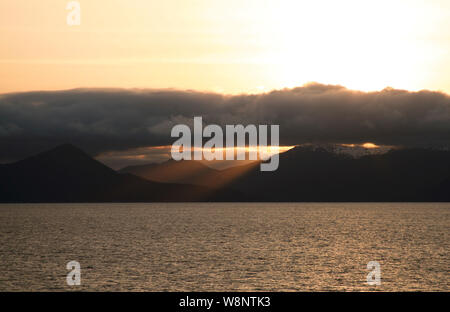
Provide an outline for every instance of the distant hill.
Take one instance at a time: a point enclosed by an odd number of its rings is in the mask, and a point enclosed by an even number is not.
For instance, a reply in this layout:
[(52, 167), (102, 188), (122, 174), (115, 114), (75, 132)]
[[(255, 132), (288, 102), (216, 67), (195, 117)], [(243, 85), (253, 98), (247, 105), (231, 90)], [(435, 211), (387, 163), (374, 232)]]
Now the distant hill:
[(249, 165), (220, 170), (211, 169), (197, 161), (184, 161), (176, 162), (171, 160), (161, 164), (125, 168), (120, 172), (129, 172), (151, 180), (166, 182), (187, 183), (218, 188), (225, 186), (239, 191), (246, 195), (248, 200), (255, 201), (385, 201), (450, 201), (450, 152), (425, 149), (395, 149), (383, 154), (376, 154), (355, 158), (348, 155), (313, 146), (304, 146), (295, 148), (280, 155), (279, 170), (272, 172), (261, 172), (258, 161)]
[(51, 150), (14, 163), (0, 166), (0, 202), (140, 202), (163, 201), (225, 201), (242, 199), (240, 193), (224, 190), (215, 190), (210, 188), (190, 185), (153, 182), (131, 174), (120, 174), (92, 158), (81, 150), (71, 145), (62, 145)]
[(168, 183), (181, 183), (188, 184), (211, 187), (212, 188), (222, 188), (230, 184), (243, 172), (248, 171), (258, 166), (257, 162), (250, 164), (236, 166), (225, 170), (220, 170), (214, 169), (205, 165), (199, 161), (191, 160), (186, 160), (176, 161), (171, 159), (160, 164), (152, 164), (133, 166), (128, 166), (118, 171), (121, 173), (129, 173), (153, 181)]
[(450, 202), (450, 178), (447, 178), (447, 179), (441, 182), (437, 188), (433, 190), (433, 197), (441, 201), (446, 201)]
[(385, 201), (450, 201), (450, 152), (426, 149), (404, 149), (392, 150), (384, 154), (363, 156), (359, 158), (355, 158), (345, 155), (332, 153), (323, 149), (316, 149), (309, 147), (297, 147), (280, 155), (279, 166), (278, 170), (273, 172), (262, 172), (255, 169), (240, 177), (231, 184), (232, 187), (243, 192), (253, 200), (260, 201)]
[(145, 178), (149, 180), (168, 183), (172, 182), (179, 183), (185, 183), (199, 185), (205, 185), (209, 184), (203, 179), (210, 176), (214, 176), (218, 174), (218, 171), (205, 165), (198, 161), (187, 161), (183, 160), (179, 161), (169, 160), (160, 164), (151, 164), (135, 166), (128, 166), (118, 171), (121, 173), (130, 173)]
[(297, 147), (280, 155), (279, 168), (273, 172), (262, 172), (258, 162), (221, 170), (213, 169), (197, 161), (182, 161), (178, 162), (171, 160), (161, 164), (127, 167), (117, 172), (97, 161), (73, 145), (63, 145), (51, 150), (14, 163), (0, 166), (0, 202), (92, 202), (215, 201), (267, 201), (272, 202), (285, 201), (310, 201), (317, 202), (348, 201), (352, 202), (359, 201), (377, 202), (388, 201), (450, 201), (450, 152), (426, 149), (406, 149), (392, 150), (384, 154), (354, 158), (347, 155), (334, 153), (321, 148), (305, 147)]

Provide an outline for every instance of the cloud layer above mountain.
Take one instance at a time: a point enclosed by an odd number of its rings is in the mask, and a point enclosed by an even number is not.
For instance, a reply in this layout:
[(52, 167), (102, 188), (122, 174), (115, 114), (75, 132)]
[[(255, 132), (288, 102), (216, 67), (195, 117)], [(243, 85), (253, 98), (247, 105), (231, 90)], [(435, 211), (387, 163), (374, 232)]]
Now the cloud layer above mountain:
[(169, 136), (172, 126), (179, 123), (192, 124), (193, 116), (202, 116), (205, 124), (280, 124), (280, 144), (287, 145), (306, 143), (353, 143), (372, 142), (385, 145), (428, 146), (447, 146), (450, 142), (450, 96), (444, 93), (427, 91), (411, 92), (402, 90), (388, 89), (377, 92), (362, 92), (349, 90), (340, 86), (316, 84), (310, 84), (299, 88), (279, 90), (257, 95), (238, 95), (234, 96), (192, 91), (158, 90), (83, 89), (49, 92), (31, 92), (0, 95), (0, 160), (13, 160), (54, 146), (61, 143), (73, 143), (95, 155), (108, 151), (120, 150), (148, 146), (169, 145), (175, 140)]

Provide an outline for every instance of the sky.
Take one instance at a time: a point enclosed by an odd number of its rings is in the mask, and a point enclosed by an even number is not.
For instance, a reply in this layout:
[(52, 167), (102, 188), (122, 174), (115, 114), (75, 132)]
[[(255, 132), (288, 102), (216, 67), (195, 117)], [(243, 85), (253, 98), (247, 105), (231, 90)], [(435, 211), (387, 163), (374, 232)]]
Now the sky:
[(71, 27), (67, 23), (67, 0), (32, 1), (28, 0), (0, 0), (0, 93), (81, 88), (168, 88), (230, 94), (267, 92), (271, 90), (301, 86), (309, 82), (340, 85), (356, 90), (373, 91), (390, 87), (415, 91), (425, 89), (450, 93), (450, 0), (380, 0), (376, 1), (344, 0), (289, 1), (285, 0), (225, 0), (168, 0), (162, 1), (140, 0), (81, 0), (81, 25)]
[(64, 143), (72, 143), (93, 155), (120, 166), (132, 162), (149, 162), (169, 157), (166, 147), (174, 143), (169, 131), (176, 124), (191, 124), (195, 116), (201, 116), (206, 124), (280, 125), (280, 145), (287, 147), (309, 143), (353, 145), (369, 143), (379, 146), (433, 147), (450, 148), (450, 1), (446, 0), (340, 0), (291, 1), (285, 0), (157, 0), (80, 0), (80, 25), (70, 25), (75, 12), (65, 0), (0, 0), (0, 163), (11, 162)]

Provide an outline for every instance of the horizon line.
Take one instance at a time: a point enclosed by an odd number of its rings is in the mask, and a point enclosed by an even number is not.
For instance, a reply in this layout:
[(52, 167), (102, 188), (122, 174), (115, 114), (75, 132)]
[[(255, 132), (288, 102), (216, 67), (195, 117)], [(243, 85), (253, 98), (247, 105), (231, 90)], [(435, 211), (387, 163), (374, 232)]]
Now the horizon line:
[(322, 86), (338, 88), (352, 92), (371, 94), (369, 93), (379, 93), (385, 91), (396, 91), (412, 93), (428, 92), (435, 93), (439, 93), (450, 97), (450, 93), (441, 89), (410, 89), (398, 88), (390, 86), (387, 86), (381, 89), (367, 90), (354, 89), (340, 84), (326, 83), (311, 81), (297, 86), (287, 86), (279, 88), (274, 88), (266, 90), (261, 89), (261, 92), (248, 92), (244, 91), (238, 92), (220, 92), (216, 90), (186, 88), (174, 87), (152, 88), (154, 87), (82, 87), (84, 86), (58, 89), (34, 89), (26, 91), (22, 91), (0, 92), (0, 96), (4, 96), (17, 94), (34, 93), (49, 93), (58, 92), (81, 91), (100, 91), (104, 92), (111, 91), (128, 91), (132, 92), (147, 91), (157, 92), (160, 91), (185, 92), (189, 92), (209, 94), (218, 94), (224, 96), (245, 96), (269, 94), (269, 93), (281, 91), (292, 90), (299, 88), (305, 88), (317, 86)]

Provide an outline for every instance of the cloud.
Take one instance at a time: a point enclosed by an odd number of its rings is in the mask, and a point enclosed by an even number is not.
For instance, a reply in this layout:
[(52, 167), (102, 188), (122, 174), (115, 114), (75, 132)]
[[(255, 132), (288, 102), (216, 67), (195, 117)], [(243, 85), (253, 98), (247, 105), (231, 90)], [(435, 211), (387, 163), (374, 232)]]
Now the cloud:
[(193, 91), (163, 90), (81, 89), (50, 92), (31, 92), (0, 95), (0, 160), (9, 160), (25, 157), (32, 153), (63, 143), (74, 143), (94, 155), (110, 151), (119, 151), (148, 146), (169, 145), (175, 140), (169, 136), (173, 125), (181, 123), (192, 124), (193, 116), (202, 116), (205, 124), (280, 124), (280, 142), (283, 146), (310, 142), (325, 143), (358, 143), (371, 142), (382, 145), (431, 146), (449, 145), (450, 139), (450, 96), (444, 93), (428, 91), (411, 92), (389, 88), (378, 92), (365, 92), (353, 91), (340, 86), (315, 83), (292, 89), (284, 89), (256, 95), (238, 95), (234, 96)]
[(170, 144), (165, 146), (149, 147), (144, 147), (134, 148), (122, 151), (117, 151), (107, 152), (103, 153), (97, 157), (99, 161), (114, 169), (120, 169), (126, 166), (137, 165), (142, 165), (152, 163), (159, 163), (170, 159), (171, 153), (171, 148)]

